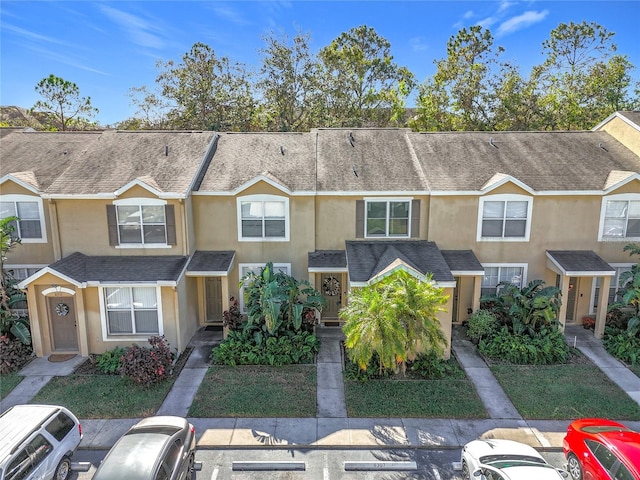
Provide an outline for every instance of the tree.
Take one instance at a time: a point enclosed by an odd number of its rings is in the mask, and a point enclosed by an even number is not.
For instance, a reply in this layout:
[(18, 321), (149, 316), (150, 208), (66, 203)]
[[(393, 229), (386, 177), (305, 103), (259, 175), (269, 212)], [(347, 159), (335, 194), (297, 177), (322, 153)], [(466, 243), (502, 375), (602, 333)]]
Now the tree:
[(182, 63), (177, 64), (172, 60), (165, 63), (159, 62), (158, 67), (161, 72), (156, 79), (163, 97), (172, 103), (172, 107), (168, 115), (172, 128), (230, 131), (249, 131), (253, 129), (255, 103), (248, 73), (242, 64), (232, 62), (226, 57), (217, 57), (211, 47), (202, 43), (195, 43), (190, 50), (182, 58)]
[(98, 113), (98, 109), (92, 106), (90, 97), (81, 97), (79, 87), (74, 83), (51, 74), (50, 76), (43, 79), (36, 85), (35, 89), (44, 99), (36, 102), (31, 110), (45, 111), (51, 118), (50, 126), (63, 131), (70, 130), (85, 130), (96, 125), (89, 119)]
[[(480, 26), (473, 26), (468, 29), (464, 28), (450, 38), (447, 44), (447, 57), (436, 61), (437, 70), (434, 76), (419, 87), (417, 119), (413, 123), (413, 127), (422, 130), (488, 130), (493, 128), (493, 111), (495, 107), (495, 98), (491, 82), (498, 55), (503, 52), (502, 47), (498, 47), (497, 52), (493, 52), (493, 37), (488, 29), (484, 29)], [(493, 84), (498, 84), (494, 79)]]
[(150, 92), (145, 85), (140, 87), (133, 87), (129, 89), (128, 95), (131, 100), (131, 104), (135, 106), (137, 110), (133, 118), (128, 119), (118, 124), (118, 128), (130, 130), (145, 129), (162, 129), (167, 128), (168, 119), (167, 118), (167, 113), (169, 106), (164, 98), (154, 92)]
[(376, 353), (380, 375), (386, 370), (401, 370), (404, 374), (407, 362), (415, 359), (418, 353), (425, 351), (434, 351), (441, 355), (446, 341), (436, 316), (441, 311), (448, 298), (442, 289), (435, 286), (429, 277), (422, 282), (404, 271), (399, 271), (372, 286), (356, 289), (350, 293), (348, 304), (340, 310), (340, 316), (344, 321), (345, 344), (351, 360), (365, 370)]
[(322, 78), (323, 88), (326, 98), (326, 113), (328, 126), (347, 126), (351, 127), (374, 126), (386, 126), (397, 118), (400, 112), (404, 111), (404, 101), (414, 87), (414, 76), (407, 68), (396, 65), (390, 52), (390, 42), (377, 34), (373, 28), (363, 25), (344, 32), (318, 53), (323, 69)]
[(310, 34), (298, 33), (290, 42), (287, 36), (280, 38), (271, 33), (263, 38), (266, 44), (265, 48), (261, 50), (262, 62), (260, 73), (261, 77), (257, 84), (261, 92), (264, 122), (267, 130), (284, 131), (304, 131), (321, 124), (320, 113), (323, 107), (324, 99), (320, 90), (320, 76), (319, 67), (316, 57), (312, 55), (309, 49)]

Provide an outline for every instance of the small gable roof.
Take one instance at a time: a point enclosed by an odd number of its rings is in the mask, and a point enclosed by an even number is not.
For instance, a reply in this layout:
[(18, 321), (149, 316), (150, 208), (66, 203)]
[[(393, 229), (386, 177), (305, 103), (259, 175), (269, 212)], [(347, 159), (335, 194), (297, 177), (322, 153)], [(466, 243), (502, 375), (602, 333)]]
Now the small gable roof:
[(484, 268), (479, 261), (472, 250), (442, 250), (441, 252), (445, 260), (453, 275), (484, 275)]
[(312, 272), (315, 271), (338, 271), (345, 270), (347, 265), (346, 254), (345, 250), (318, 250), (320, 251), (308, 252), (308, 271)]
[(611, 276), (615, 275), (615, 269), (593, 251), (587, 250), (548, 250), (546, 253), (547, 257), (551, 262), (552, 269), (558, 273), (568, 276)]
[(235, 251), (205, 251), (197, 250), (189, 261), (187, 268), (187, 276), (227, 276), (233, 265), (235, 257)]

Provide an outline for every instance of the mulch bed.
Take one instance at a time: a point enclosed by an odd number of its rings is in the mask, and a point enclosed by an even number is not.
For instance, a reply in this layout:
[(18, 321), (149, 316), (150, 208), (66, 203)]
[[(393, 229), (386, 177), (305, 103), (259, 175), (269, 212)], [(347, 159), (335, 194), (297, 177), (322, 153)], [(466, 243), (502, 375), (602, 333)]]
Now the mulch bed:
[[(73, 374), (78, 375), (110, 375), (97, 369), (95, 363), (98, 355), (90, 355), (85, 361), (74, 370)], [(193, 349), (192, 347), (187, 347), (180, 355), (173, 366), (172, 376), (177, 377), (186, 363)]]

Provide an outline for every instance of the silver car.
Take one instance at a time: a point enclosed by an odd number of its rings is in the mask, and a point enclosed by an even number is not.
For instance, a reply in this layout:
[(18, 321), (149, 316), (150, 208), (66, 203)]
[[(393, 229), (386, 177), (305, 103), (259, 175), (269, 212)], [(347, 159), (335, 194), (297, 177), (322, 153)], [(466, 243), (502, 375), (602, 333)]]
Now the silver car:
[(0, 417), (0, 480), (66, 480), (71, 475), (71, 458), (82, 438), (82, 429), (79, 421), (67, 408), (51, 405), (17, 405), (4, 412)]

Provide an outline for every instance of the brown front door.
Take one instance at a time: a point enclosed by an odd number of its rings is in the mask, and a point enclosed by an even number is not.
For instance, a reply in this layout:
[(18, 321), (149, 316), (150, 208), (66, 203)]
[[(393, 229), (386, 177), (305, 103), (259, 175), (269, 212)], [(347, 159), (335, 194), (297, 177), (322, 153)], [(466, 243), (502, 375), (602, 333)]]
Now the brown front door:
[(76, 325), (76, 314), (74, 301), (73, 297), (67, 296), (54, 296), (47, 298), (48, 302), (49, 315), (51, 322), (53, 345), (53, 350), (70, 351), (78, 351), (78, 341)]
[(205, 277), (206, 303), (206, 322), (219, 323), (223, 321), (222, 294), (222, 282), (220, 277)]
[(342, 281), (342, 275), (339, 273), (327, 273), (321, 275), (320, 290), (327, 303), (322, 312), (322, 319), (337, 319), (339, 310), (342, 305), (342, 294), (343, 290)]

